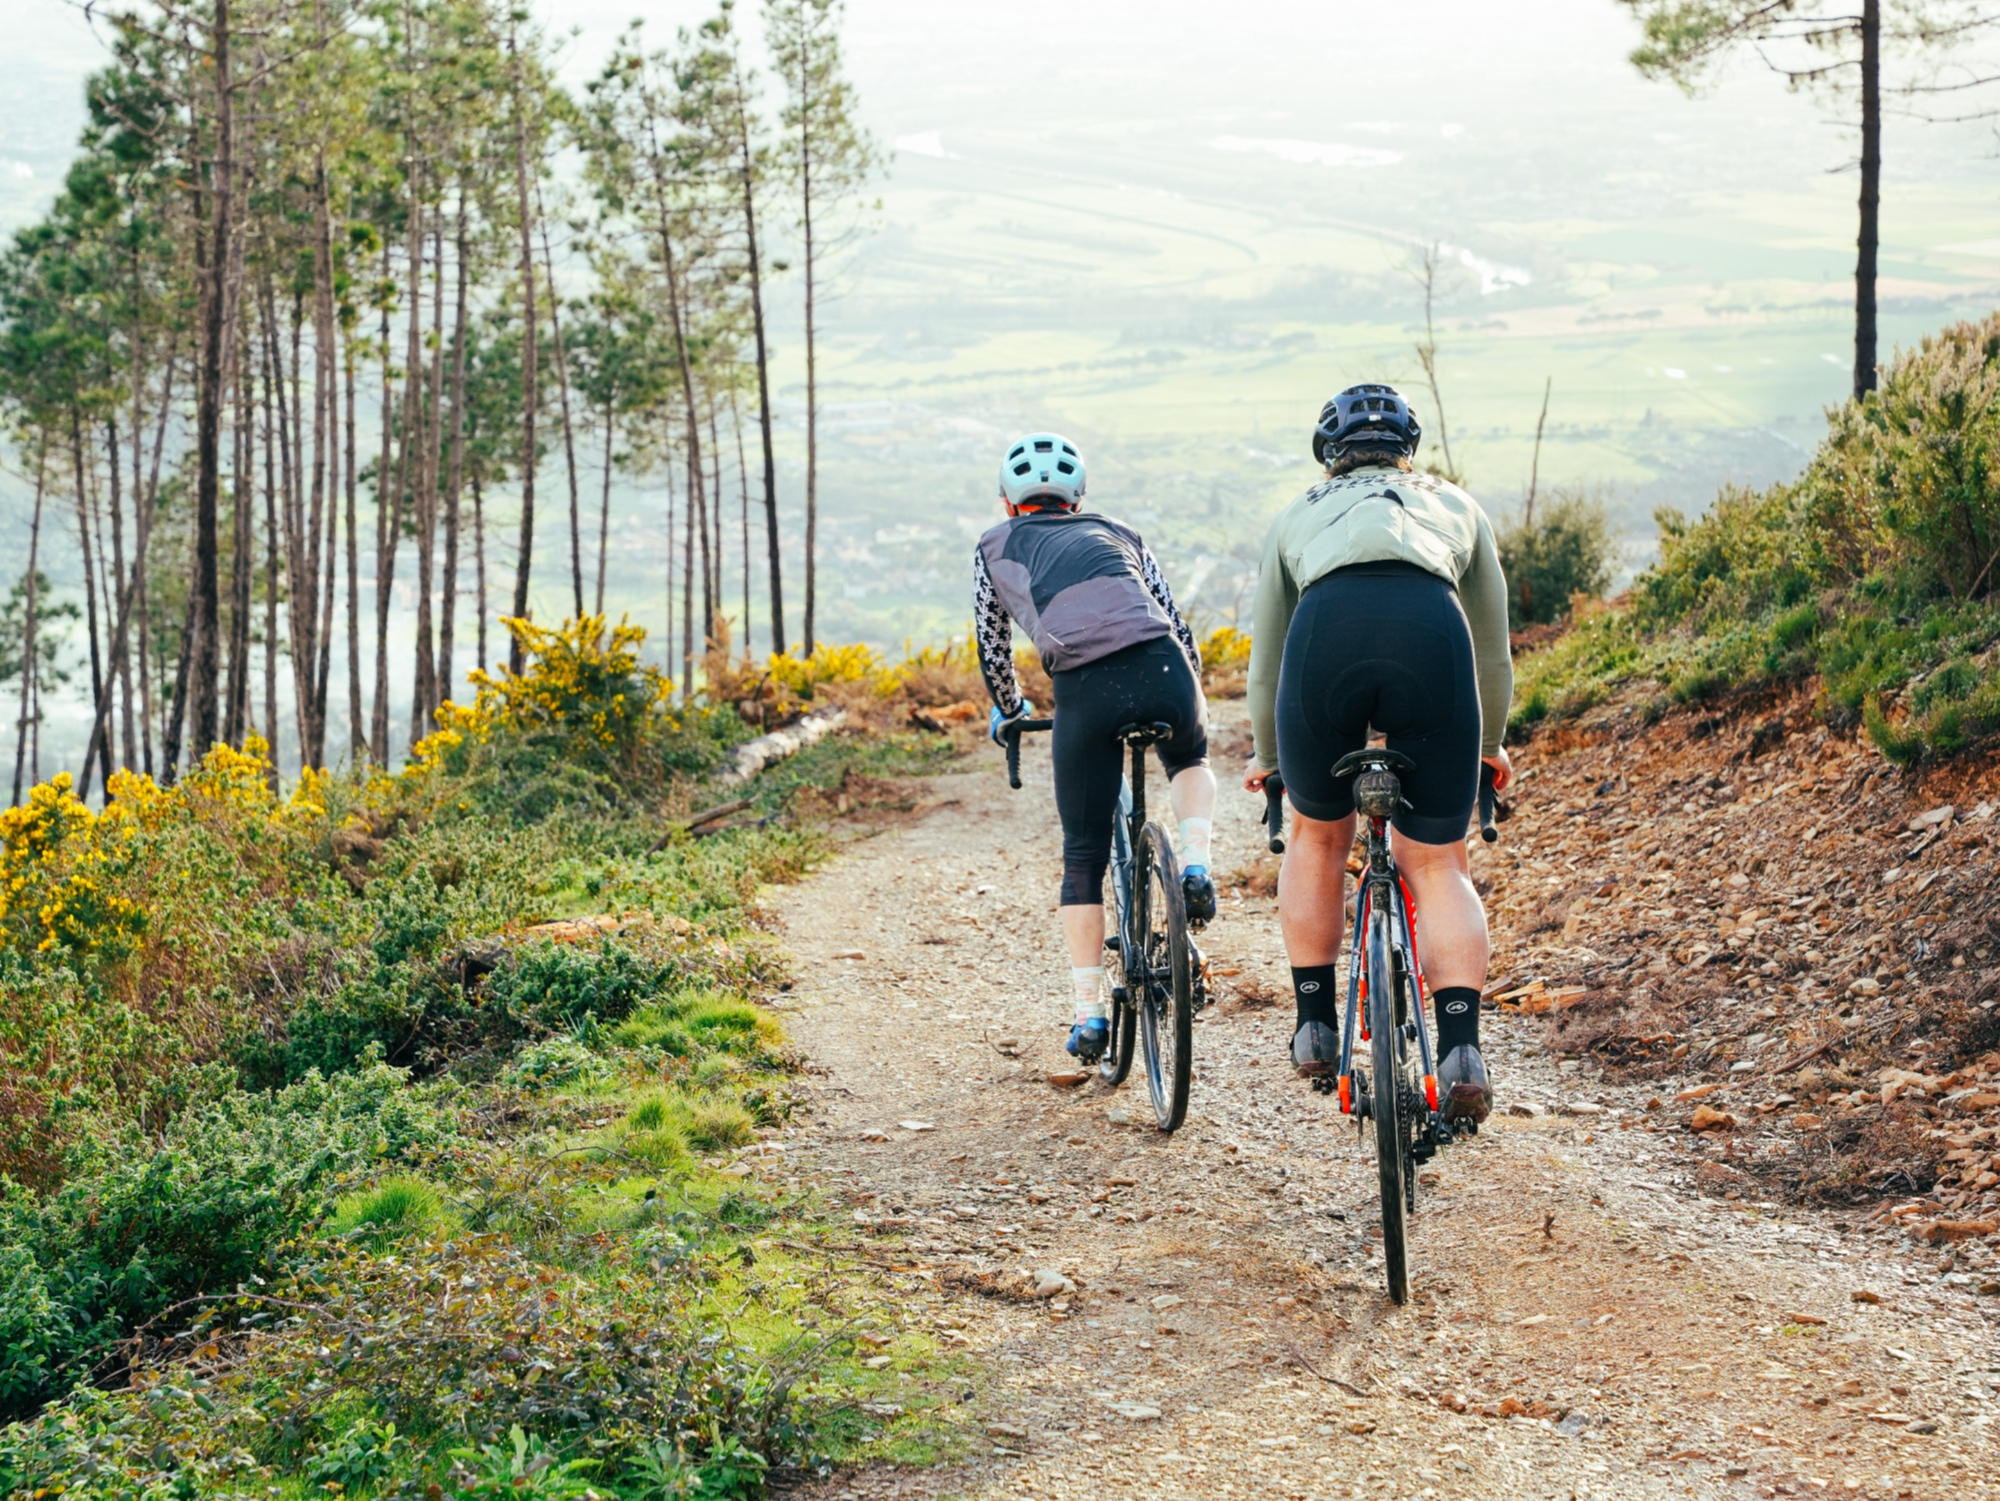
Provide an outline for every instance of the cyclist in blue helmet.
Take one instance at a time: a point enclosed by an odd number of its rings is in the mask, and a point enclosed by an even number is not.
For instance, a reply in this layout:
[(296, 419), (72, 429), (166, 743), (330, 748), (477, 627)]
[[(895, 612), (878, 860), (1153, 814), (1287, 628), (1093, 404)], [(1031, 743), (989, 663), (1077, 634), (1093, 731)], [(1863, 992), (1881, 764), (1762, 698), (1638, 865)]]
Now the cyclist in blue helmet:
[(1401, 780), (1407, 807), (1393, 819), (1395, 856), (1416, 908), (1419, 957), (1436, 1007), (1442, 1108), (1448, 1120), (1484, 1120), (1493, 1098), (1478, 1039), (1480, 996), (1491, 956), (1484, 911), (1471, 879), (1465, 841), (1483, 760), (1503, 788), (1512, 774), (1503, 739), (1512, 691), (1506, 586), (1489, 520), (1466, 490), (1412, 466), (1421, 430), (1405, 399), (1391, 386), (1365, 383), (1342, 391), (1323, 408), (1311, 445), (1326, 474), (1273, 519), (1262, 558), (1247, 690), (1257, 755), (1244, 785), (1255, 791), (1277, 769), (1296, 815), (1280, 878), (1280, 918), (1298, 1002), (1292, 1060), (1304, 1075), (1328, 1073), (1337, 1066), (1339, 989), (1336, 957), (1343, 930), (1346, 861), (1356, 831), (1352, 783), (1330, 774), (1340, 757), (1363, 746), (1372, 728), (1416, 764)]
[(1075, 1015), (1067, 1050), (1086, 1063), (1095, 1063), (1109, 1042), (1102, 968), (1105, 935), (1103, 888), (1123, 773), (1123, 749), (1113, 734), (1128, 723), (1168, 722), (1175, 733), (1157, 746), (1178, 820), (1186, 915), (1198, 925), (1212, 919), (1217, 905), (1209, 865), (1216, 782), (1209, 765), (1198, 647), (1150, 550), (1138, 533), (1108, 518), (1081, 512), (1086, 473), (1078, 449), (1058, 433), (1036, 433), (1009, 445), (998, 484), (1008, 519), (983, 534), (974, 553), (975, 623), (981, 670), (994, 702), (989, 730), (997, 743), (1007, 722), (1034, 716), (1017, 683), (1011, 644), (1016, 624), (1033, 640), (1054, 687), (1053, 761), (1056, 800), (1065, 838), (1060, 906), (1070, 965)]

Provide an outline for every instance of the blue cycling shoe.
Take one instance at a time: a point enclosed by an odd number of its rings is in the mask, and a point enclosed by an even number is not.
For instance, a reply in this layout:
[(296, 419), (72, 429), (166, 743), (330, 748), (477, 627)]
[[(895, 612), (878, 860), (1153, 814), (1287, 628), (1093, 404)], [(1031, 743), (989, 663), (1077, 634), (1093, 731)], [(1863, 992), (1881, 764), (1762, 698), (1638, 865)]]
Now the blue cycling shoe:
[(1204, 925), (1214, 920), (1217, 910), (1217, 900), (1214, 882), (1205, 866), (1191, 865), (1182, 872), (1182, 884), (1185, 916), (1191, 924)]
[(1095, 1064), (1107, 1049), (1110, 1038), (1109, 1021), (1104, 1018), (1095, 1018), (1073, 1025), (1066, 1050), (1085, 1064)]

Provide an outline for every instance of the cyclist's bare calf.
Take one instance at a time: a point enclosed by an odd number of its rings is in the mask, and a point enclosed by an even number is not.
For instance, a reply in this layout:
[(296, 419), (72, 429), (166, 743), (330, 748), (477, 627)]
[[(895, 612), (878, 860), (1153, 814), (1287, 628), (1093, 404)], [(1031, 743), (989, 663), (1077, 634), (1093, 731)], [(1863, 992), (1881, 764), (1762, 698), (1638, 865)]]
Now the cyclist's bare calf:
[[(1428, 845), (1392, 832), (1392, 849), (1415, 904), (1419, 958), (1429, 988), (1478, 987), (1484, 984), (1490, 953), (1485, 913), (1472, 884), (1465, 844)], [(1355, 816), (1327, 823), (1295, 812), (1279, 883), (1280, 920), (1287, 954), (1293, 967), (1329, 965), (1335, 963), (1343, 932), (1346, 897), (1346, 865), (1356, 832)]]
[[(1065, 938), (1073, 970), (1101, 966), (1106, 934), (1105, 908), (1101, 903), (1090, 905), (1065, 905), (1061, 910)], [(1187, 819), (1212, 820), (1218, 785), (1210, 767), (1201, 765), (1185, 768), (1169, 782), (1171, 807), (1183, 830), (1183, 861), (1189, 860)], [(1205, 865), (1208, 853), (1205, 844), (1199, 852)]]

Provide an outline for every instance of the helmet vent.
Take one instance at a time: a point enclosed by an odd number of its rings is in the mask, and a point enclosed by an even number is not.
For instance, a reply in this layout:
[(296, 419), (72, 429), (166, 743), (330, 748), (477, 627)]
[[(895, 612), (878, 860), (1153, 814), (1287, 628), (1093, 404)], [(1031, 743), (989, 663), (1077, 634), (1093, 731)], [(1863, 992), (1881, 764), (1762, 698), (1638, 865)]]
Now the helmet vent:
[(1029, 462), (1024, 460), (1015, 465), (1013, 471), (1018, 476), (1023, 476), (1029, 473), (1032, 466)]
[(1018, 457), (1025, 452), (1025, 445), (1017, 445), (1008, 456), (1011, 459)]
[(1041, 439), (1035, 441), (1034, 447), (1036, 452), (1041, 453), (1051, 452), (1054, 446), (1052, 441), (1047, 439)]
[(1076, 466), (1066, 460), (1058, 460), (1056, 467), (1059, 472), (1065, 474), (1074, 474)]

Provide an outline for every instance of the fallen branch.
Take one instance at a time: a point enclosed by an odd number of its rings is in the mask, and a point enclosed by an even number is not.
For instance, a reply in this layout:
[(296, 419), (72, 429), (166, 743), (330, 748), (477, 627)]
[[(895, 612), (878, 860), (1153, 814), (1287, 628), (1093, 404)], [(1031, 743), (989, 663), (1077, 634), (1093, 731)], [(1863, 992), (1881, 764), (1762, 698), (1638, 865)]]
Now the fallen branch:
[(732, 764), (718, 779), (725, 784), (746, 782), (768, 767), (817, 742), (845, 721), (845, 709), (831, 708), (811, 713), (792, 726), (755, 738), (737, 747), (733, 754)]
[(647, 850), (647, 854), (655, 853), (664, 848), (677, 833), (693, 833), (708, 824), (749, 807), (752, 800), (748, 798), (737, 798), (705, 809), (670, 826)]
[(1357, 1397), (1366, 1397), (1366, 1393), (1342, 1379), (1329, 1376), (1320, 1371), (1297, 1347), (1288, 1343), (1285, 1348), (1303, 1369), (1322, 1381), (1339, 1387)]

